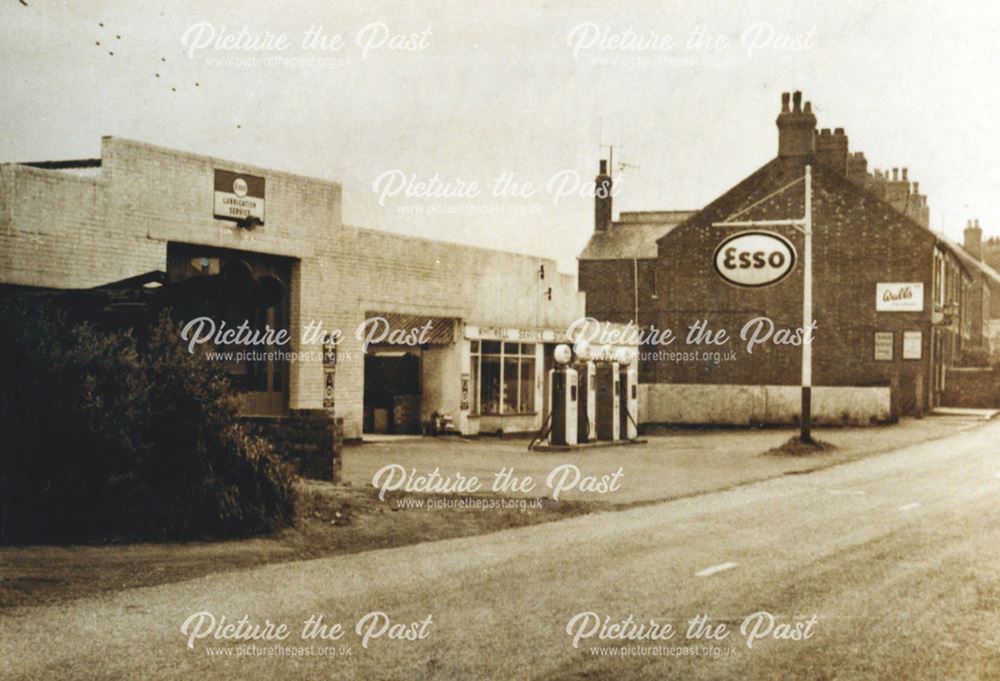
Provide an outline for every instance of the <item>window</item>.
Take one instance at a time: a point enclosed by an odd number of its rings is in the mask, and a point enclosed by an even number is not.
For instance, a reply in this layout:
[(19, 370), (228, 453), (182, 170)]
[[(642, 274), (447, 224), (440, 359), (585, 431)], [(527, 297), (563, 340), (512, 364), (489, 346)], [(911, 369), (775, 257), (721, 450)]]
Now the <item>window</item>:
[[(263, 333), (267, 328), (288, 332), (290, 313), (289, 283), (291, 279), (292, 262), (284, 258), (208, 247), (171, 243), (167, 247), (167, 272), (172, 283), (180, 293), (173, 308), (175, 318), (182, 321), (207, 316), (217, 324), (225, 323), (228, 328), (236, 328), (245, 322), (250, 329)], [(235, 353), (246, 352), (246, 359), (232, 359), (221, 363), (233, 388), (241, 394), (241, 412), (250, 415), (281, 415), (287, 411), (288, 362), (272, 353), (278, 350), (288, 351), (288, 346), (250, 344), (225, 348)]]
[(494, 341), (483, 341), (482, 346), (480, 376), (480, 414), (502, 414), (500, 407), (501, 401), (501, 365), (502, 359), (500, 342)]
[(472, 413), (480, 413), (479, 388), (479, 373), (480, 363), (479, 359), (480, 351), (480, 346), (479, 341), (470, 341), (470, 369), (469, 396), (469, 408)]
[(533, 412), (535, 409), (535, 392), (534, 388), (535, 376), (535, 364), (534, 357), (528, 358), (522, 357), (520, 361), (520, 400), (519, 407), (521, 412)]
[(488, 415), (531, 413), (535, 411), (535, 345), (518, 343), (494, 341), (470, 341), (470, 408), (473, 412)]

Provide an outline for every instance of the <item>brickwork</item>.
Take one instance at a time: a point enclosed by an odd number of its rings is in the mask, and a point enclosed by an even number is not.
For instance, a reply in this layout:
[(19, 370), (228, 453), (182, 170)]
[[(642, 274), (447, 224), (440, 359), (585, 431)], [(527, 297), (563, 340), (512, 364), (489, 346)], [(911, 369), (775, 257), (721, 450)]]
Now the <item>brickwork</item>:
[(269, 441), (283, 458), (293, 464), (300, 475), (316, 479), (339, 481), (343, 438), (343, 420), (332, 416), (328, 410), (316, 409), (312, 410), (292, 410), (288, 417), (244, 417), (243, 421), (254, 431)]
[[(586, 295), (586, 314), (593, 318), (621, 324), (636, 323), (645, 329), (657, 321), (657, 298), (656, 261), (647, 259), (625, 260), (581, 260), (578, 265), (580, 288)], [(639, 379), (641, 383), (655, 381), (655, 361), (650, 358), (648, 347), (640, 352)]]
[[(848, 182), (844, 176), (821, 167), (814, 170), (813, 197), (814, 232), (813, 239), (814, 313), (817, 324), (813, 376), (816, 385), (884, 385), (897, 370), (909, 375), (923, 370), (929, 356), (930, 314), (875, 312), (877, 282), (923, 282), (927, 309), (932, 288), (933, 256), (936, 237)], [(800, 381), (801, 348), (794, 346), (760, 345), (751, 355), (742, 350), (738, 334), (743, 324), (757, 316), (769, 316), (778, 327), (799, 327), (802, 323), (802, 235), (792, 227), (772, 228), (792, 242), (800, 256), (792, 274), (778, 285), (756, 289), (742, 289), (729, 285), (718, 276), (712, 266), (714, 252), (725, 235), (733, 231), (711, 226), (714, 221), (724, 220), (737, 205), (746, 205), (802, 175), (804, 163), (776, 160), (754, 175), (754, 183), (722, 203), (710, 205), (698, 216), (661, 239), (658, 279), (660, 288), (658, 326), (682, 331), (695, 320), (708, 319), (710, 329), (728, 329), (731, 341), (718, 349), (738, 350), (736, 360), (717, 365), (703, 362), (659, 362), (657, 376), (659, 382), (793, 385)], [(784, 193), (756, 209), (748, 219), (780, 219), (804, 214), (802, 188)], [(901, 361), (901, 340), (903, 331), (922, 331), (924, 343), (923, 360)], [(874, 360), (874, 331), (893, 331), (896, 345), (892, 363)]]
[[(802, 323), (803, 235), (793, 226), (766, 227), (790, 240), (799, 255), (794, 268), (779, 284), (756, 288), (740, 288), (727, 283), (714, 270), (714, 252), (724, 238), (747, 228), (713, 226), (739, 212), (738, 221), (800, 219), (805, 213), (803, 179), (806, 165), (813, 166), (813, 318), (815, 322), (812, 381), (814, 386), (890, 389), (891, 416), (919, 412), (940, 397), (942, 368), (955, 360), (965, 332), (970, 338), (973, 328), (966, 315), (982, 312), (991, 301), (969, 288), (973, 277), (958, 248), (930, 232), (927, 201), (905, 168), (870, 172), (864, 153), (851, 151), (843, 128), (816, 130), (816, 117), (799, 93), (785, 93), (778, 118), (778, 156), (657, 239), (658, 253), (653, 272), (646, 271), (640, 282), (640, 321), (673, 331), (677, 337), (658, 360), (648, 357), (641, 365), (643, 383), (728, 386), (793, 386), (801, 383), (801, 345), (766, 343), (748, 351), (740, 333), (747, 321), (767, 316), (777, 329), (799, 334)], [(622, 321), (635, 318), (634, 261), (607, 248), (607, 237), (597, 230), (580, 259), (580, 288), (588, 292), (587, 312)], [(876, 285), (891, 282), (923, 284), (924, 304), (920, 312), (876, 312)], [(729, 338), (723, 345), (685, 344), (688, 329), (694, 322), (703, 322), (712, 333), (724, 330)], [(695, 349), (735, 353), (719, 361), (676, 359), (676, 354)], [(892, 359), (875, 359), (875, 332), (892, 333)], [(903, 358), (903, 333), (920, 333), (920, 358)], [(606, 246), (599, 260), (592, 255), (600, 245)]]

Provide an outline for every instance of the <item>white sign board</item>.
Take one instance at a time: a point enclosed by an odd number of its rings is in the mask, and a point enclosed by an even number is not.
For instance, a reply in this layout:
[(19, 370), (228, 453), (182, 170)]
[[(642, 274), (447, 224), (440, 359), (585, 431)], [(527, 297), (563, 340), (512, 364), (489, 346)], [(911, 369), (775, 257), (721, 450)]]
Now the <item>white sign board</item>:
[(565, 332), (560, 334), (553, 330), (537, 328), (513, 328), (490, 326), (465, 325), (464, 336), (469, 339), (497, 340), (531, 342), (553, 342), (565, 339)]
[(923, 282), (895, 282), (885, 283), (879, 282), (877, 286), (876, 295), (876, 310), (887, 312), (922, 312), (924, 305)]
[(795, 249), (789, 240), (777, 233), (762, 231), (749, 231), (732, 235), (724, 240), (717, 248), (713, 256), (713, 265), (718, 275), (727, 283), (737, 286), (751, 288), (766, 286), (777, 283), (787, 276), (794, 268), (796, 257)]
[(213, 214), (216, 218), (235, 220), (241, 220), (252, 217), (264, 222), (265, 195), (265, 179), (261, 177), (216, 169), (214, 177), (214, 191)]
[(903, 333), (903, 359), (916, 359), (918, 360), (922, 358), (922, 332), (918, 331), (908, 331)]
[(891, 361), (893, 358), (893, 346), (894, 338), (892, 332), (875, 332), (874, 337), (874, 359), (878, 361)]

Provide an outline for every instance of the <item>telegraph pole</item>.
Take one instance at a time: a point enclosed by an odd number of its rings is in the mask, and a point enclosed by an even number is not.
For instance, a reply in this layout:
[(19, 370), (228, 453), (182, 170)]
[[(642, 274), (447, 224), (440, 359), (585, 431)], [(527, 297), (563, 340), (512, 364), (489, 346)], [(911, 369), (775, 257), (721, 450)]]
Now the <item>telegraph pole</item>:
[(803, 301), (801, 397), (800, 441), (807, 444), (812, 442), (811, 429), (812, 350), (810, 337), (807, 342), (807, 329), (811, 331), (813, 314), (812, 279), (812, 196), (811, 165), (805, 165), (805, 202), (803, 226), (804, 239), (803, 256)]
[[(800, 438), (801, 443), (812, 443), (811, 431), (812, 425), (811, 409), (812, 363), (811, 333), (813, 313), (812, 276), (812, 182), (811, 165), (806, 165), (804, 177), (794, 181), (732, 215), (724, 221), (712, 224), (717, 227), (759, 227), (792, 226), (804, 234), (803, 259), (803, 313), (802, 336), (801, 391)], [(800, 219), (762, 220), (750, 221), (736, 221), (731, 219), (744, 213), (800, 182), (804, 182), (804, 216)]]

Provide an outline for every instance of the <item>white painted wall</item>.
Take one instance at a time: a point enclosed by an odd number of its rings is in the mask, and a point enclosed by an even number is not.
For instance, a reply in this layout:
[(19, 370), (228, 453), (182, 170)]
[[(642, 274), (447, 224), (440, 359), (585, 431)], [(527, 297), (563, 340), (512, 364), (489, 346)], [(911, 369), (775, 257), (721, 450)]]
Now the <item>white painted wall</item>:
[[(718, 385), (704, 384), (639, 384), (639, 405), (640, 423), (741, 425), (762, 423), (767, 424), (791, 424), (797, 422), (801, 404), (801, 389), (797, 386)], [(890, 389), (886, 387), (813, 387), (812, 392), (813, 422), (819, 424), (837, 424), (866, 425), (890, 419)]]

